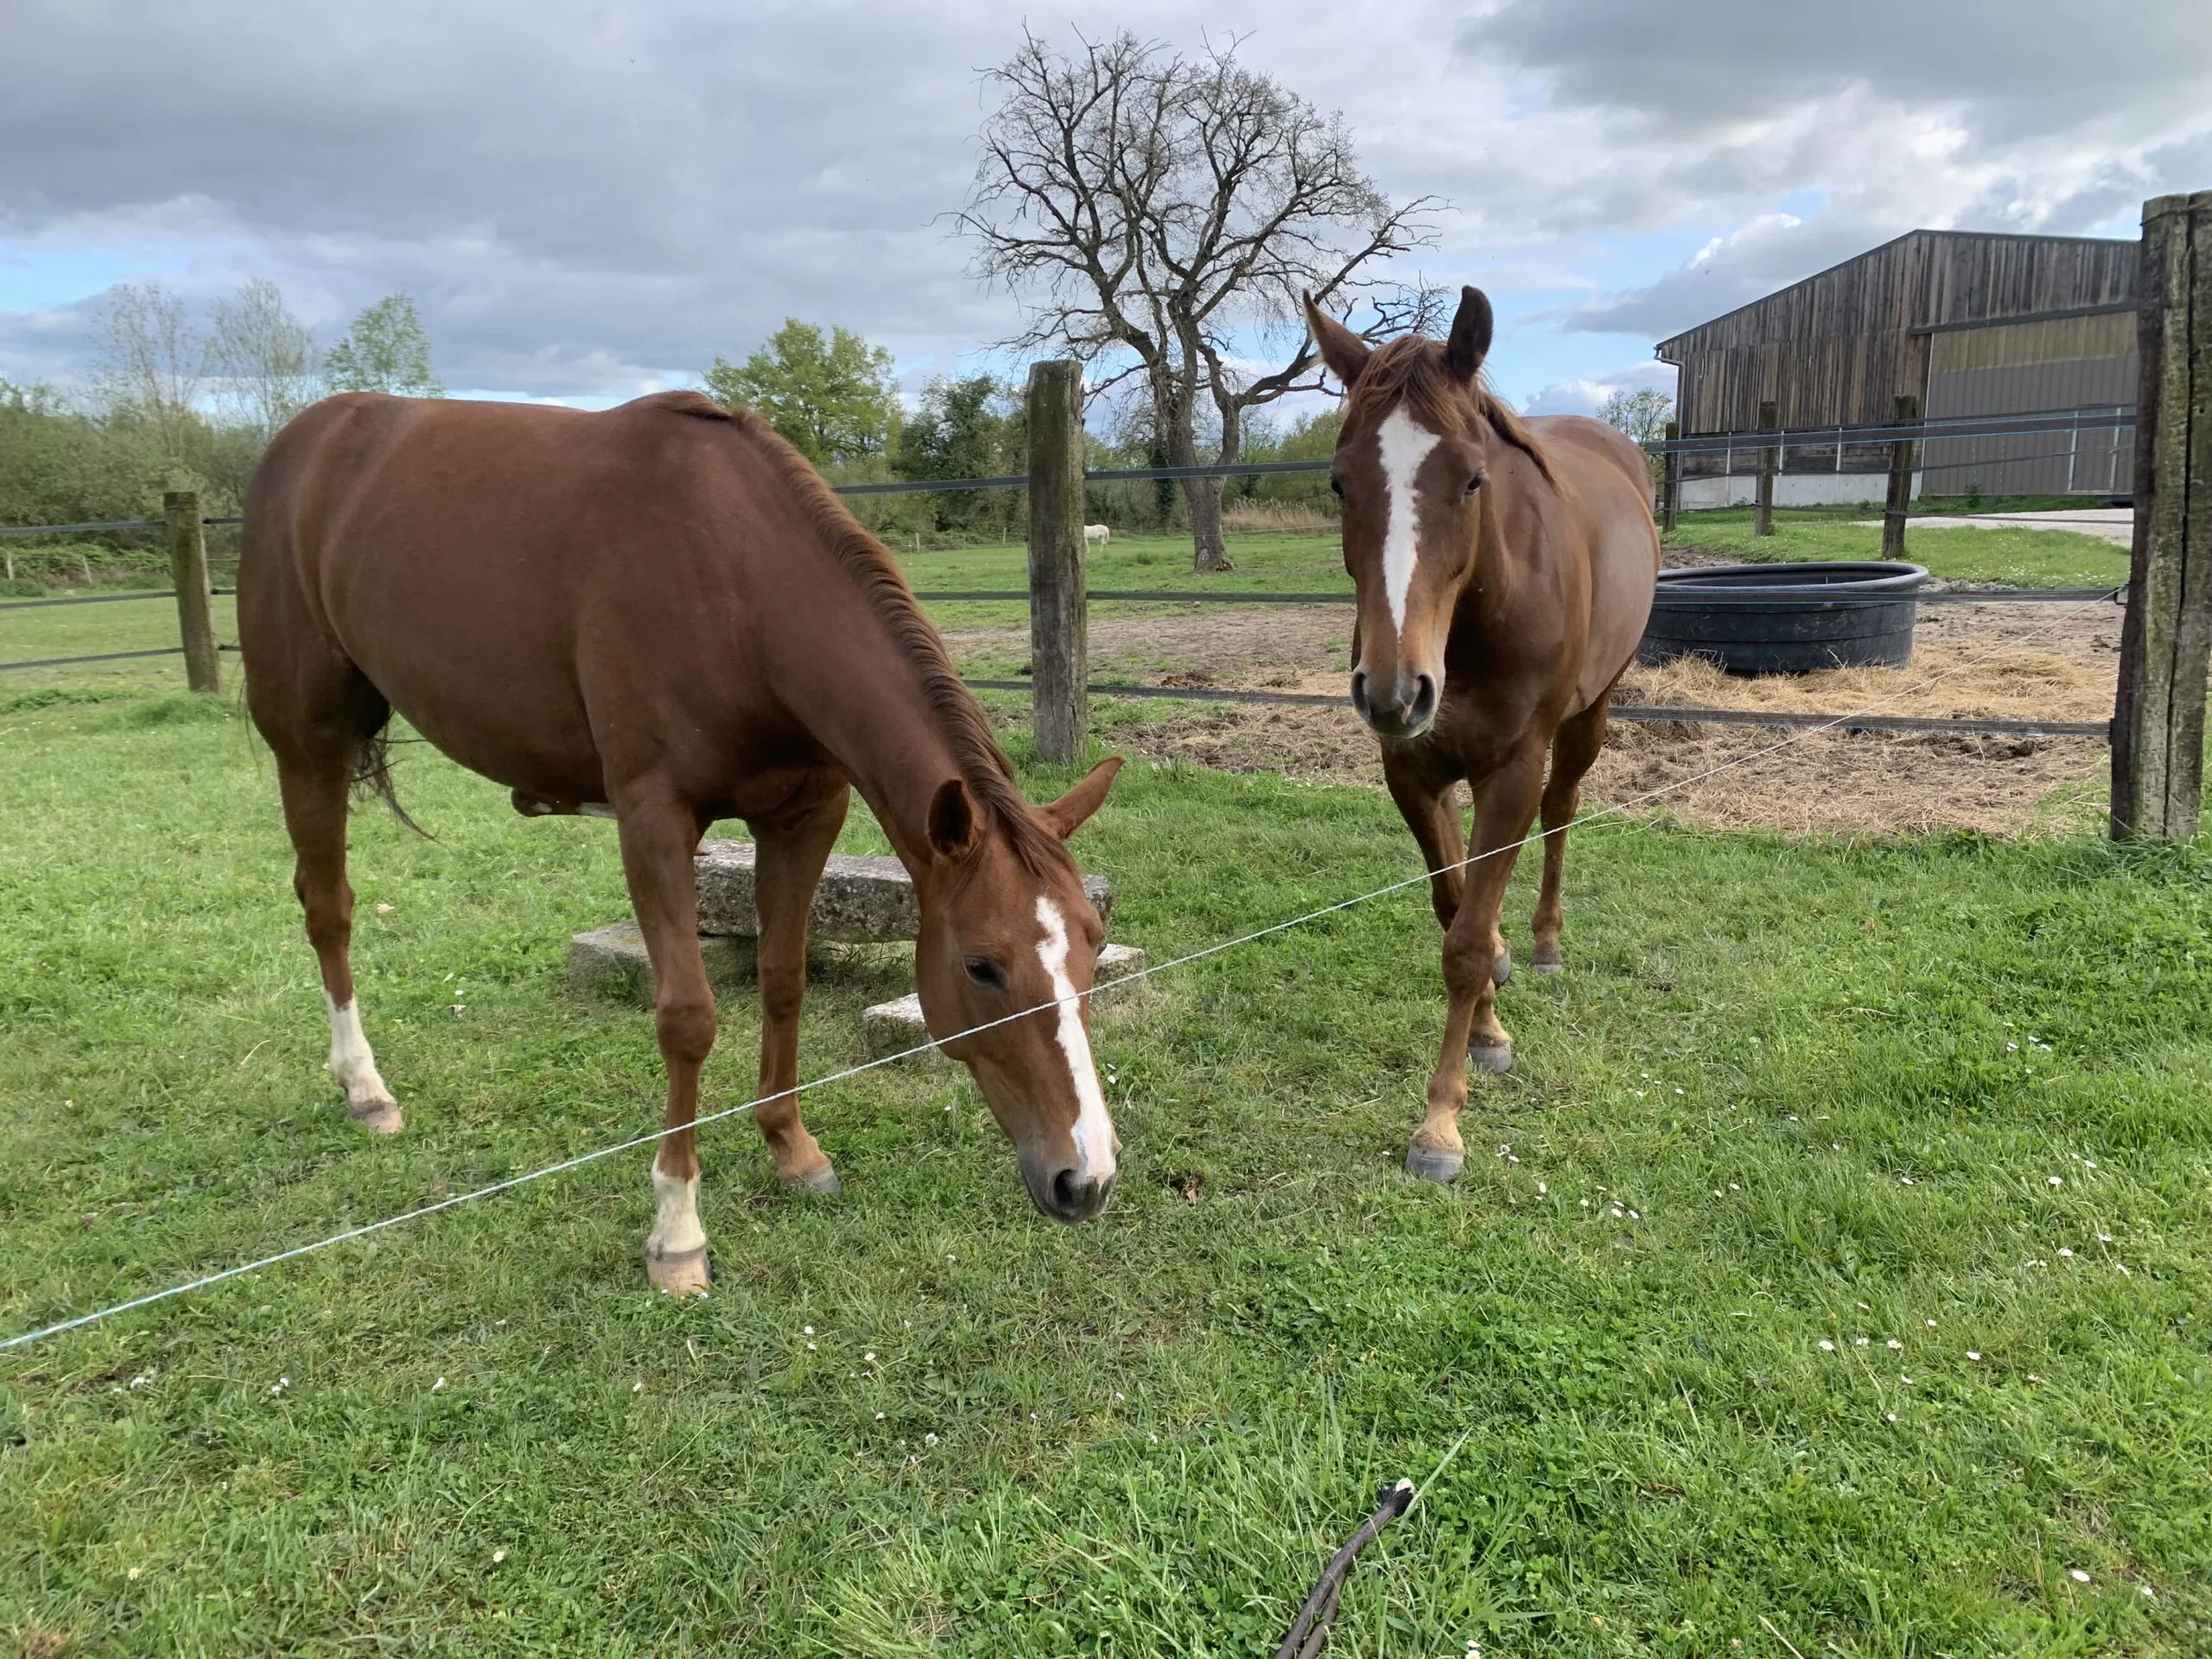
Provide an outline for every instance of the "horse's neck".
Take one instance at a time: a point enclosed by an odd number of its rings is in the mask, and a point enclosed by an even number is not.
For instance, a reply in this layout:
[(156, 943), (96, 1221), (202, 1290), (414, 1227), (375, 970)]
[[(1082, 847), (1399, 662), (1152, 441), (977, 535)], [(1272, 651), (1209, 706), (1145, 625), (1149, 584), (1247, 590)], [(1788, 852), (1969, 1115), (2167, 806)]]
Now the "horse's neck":
[(1478, 518), (1477, 551), (1469, 579), (1454, 608), (1452, 631), (1455, 635), (1469, 632), (1487, 636), (1510, 633), (1520, 626), (1515, 607), (1530, 587), (1522, 563), (1528, 553), (1505, 535), (1496, 514), (1485, 512)]
[(918, 665), (863, 593), (842, 584), (823, 594), (823, 604), (795, 634), (779, 676), (788, 689), (787, 705), (798, 712), (812, 739), (847, 774), (910, 869), (930, 858), (926, 817), (935, 794), (944, 783), (963, 774), (943, 716), (932, 707)]

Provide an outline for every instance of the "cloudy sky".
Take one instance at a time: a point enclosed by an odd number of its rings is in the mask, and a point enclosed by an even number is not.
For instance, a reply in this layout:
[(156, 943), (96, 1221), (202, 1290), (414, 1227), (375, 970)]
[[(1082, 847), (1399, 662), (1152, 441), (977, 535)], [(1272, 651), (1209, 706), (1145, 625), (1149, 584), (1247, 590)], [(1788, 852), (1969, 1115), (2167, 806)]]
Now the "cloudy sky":
[(67, 383), (92, 349), (89, 302), (116, 281), (156, 279), (201, 302), (266, 276), (326, 340), (364, 303), (396, 289), (416, 296), (454, 390), (604, 402), (690, 380), (718, 353), (741, 356), (787, 315), (844, 324), (892, 348), (907, 383), (969, 365), (1015, 321), (1009, 299), (979, 289), (939, 217), (963, 200), (985, 109), (976, 71), (1008, 55), (1023, 24), (1059, 41), (1126, 27), (1179, 48), (1239, 36), (1243, 57), (1350, 122), (1376, 180), (1393, 195), (1445, 197), (1438, 243), (1408, 262), (1429, 279), (1485, 286), (1502, 319), (1492, 371), (1510, 396), (1536, 409), (1584, 407), (1610, 386), (1671, 383), (1649, 359), (1653, 341), (1916, 226), (2132, 235), (2146, 195), (2212, 187), (2212, 6), (2195, 0), (1882, 0), (1818, 9), (1791, 0), (1403, 0), (1389, 7), (1294, 0), (1022, 5), (681, 0), (620, 7), (567, 0), (6, 0), (0, 6), (0, 378)]

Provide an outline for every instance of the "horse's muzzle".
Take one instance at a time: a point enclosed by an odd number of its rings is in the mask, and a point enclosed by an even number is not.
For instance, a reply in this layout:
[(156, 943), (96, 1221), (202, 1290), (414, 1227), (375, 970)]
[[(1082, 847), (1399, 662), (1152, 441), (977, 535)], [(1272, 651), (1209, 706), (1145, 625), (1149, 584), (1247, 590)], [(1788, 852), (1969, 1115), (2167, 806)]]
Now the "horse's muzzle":
[(1036, 1208), (1046, 1216), (1063, 1223), (1076, 1224), (1094, 1219), (1109, 1207), (1116, 1185), (1116, 1177), (1111, 1174), (1102, 1179), (1080, 1177), (1073, 1166), (1065, 1166), (1050, 1173), (1033, 1171), (1025, 1159), (1022, 1165), (1023, 1183)]
[(1364, 668), (1354, 670), (1351, 683), (1351, 701), (1363, 721), (1382, 736), (1402, 739), (1421, 735), (1433, 722), (1438, 705), (1436, 680), (1427, 672), (1416, 672), (1409, 677), (1402, 672), (1387, 691), (1371, 682)]

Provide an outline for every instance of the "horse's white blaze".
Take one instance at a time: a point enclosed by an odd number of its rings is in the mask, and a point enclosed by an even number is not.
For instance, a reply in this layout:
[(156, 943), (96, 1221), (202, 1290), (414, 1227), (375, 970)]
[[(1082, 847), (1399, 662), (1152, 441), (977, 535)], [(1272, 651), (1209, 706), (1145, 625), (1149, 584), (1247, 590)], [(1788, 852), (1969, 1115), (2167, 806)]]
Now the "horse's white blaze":
[(696, 1213), (697, 1174), (683, 1179), (664, 1173), (656, 1166), (652, 1172), (657, 1202), (657, 1223), (649, 1241), (649, 1249), (663, 1256), (687, 1254), (702, 1248), (707, 1240)]
[(1057, 1039), (1068, 1064), (1079, 1108), (1074, 1131), (1078, 1179), (1104, 1182), (1116, 1175), (1114, 1136), (1073, 983), (1067, 970), (1071, 943), (1064, 916), (1051, 899), (1039, 895), (1036, 912), (1045, 935), (1039, 950), (1039, 959), (1057, 998)]
[(361, 1025), (356, 1001), (350, 1000), (341, 1007), (326, 993), (331, 1033), (331, 1046), (327, 1064), (329, 1071), (345, 1090), (350, 1104), (391, 1099), (390, 1092), (378, 1072)]
[(1416, 473), (1421, 462), (1440, 439), (1414, 422), (1401, 404), (1379, 426), (1378, 444), (1385, 482), (1387, 516), (1382, 559), (1386, 594), (1395, 629), (1402, 636), (1408, 596), (1418, 556)]

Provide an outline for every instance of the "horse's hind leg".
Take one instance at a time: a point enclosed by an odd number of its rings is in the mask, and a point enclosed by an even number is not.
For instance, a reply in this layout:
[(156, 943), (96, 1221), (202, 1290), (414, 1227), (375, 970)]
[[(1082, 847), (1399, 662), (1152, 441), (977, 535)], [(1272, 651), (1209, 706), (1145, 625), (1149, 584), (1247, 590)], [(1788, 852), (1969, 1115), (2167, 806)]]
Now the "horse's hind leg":
[(286, 825), (296, 852), (295, 890), (304, 910), (306, 930), (321, 966), (330, 1027), (329, 1071), (346, 1092), (349, 1116), (375, 1134), (393, 1134), (404, 1127), (401, 1111), (379, 1073), (363, 1030), (350, 969), (349, 951), (353, 897), (346, 873), (348, 799), (360, 737), (340, 727), (326, 734), (326, 741), (286, 744), (276, 752), (279, 784)]
[(1549, 775), (1541, 800), (1541, 813), (1544, 834), (1541, 887), (1532, 924), (1535, 940), (1531, 961), (1538, 974), (1557, 974), (1565, 964), (1560, 942), (1563, 919), (1560, 893), (1567, 827), (1578, 809), (1581, 780), (1603, 747), (1611, 693), (1562, 724), (1555, 734)]

